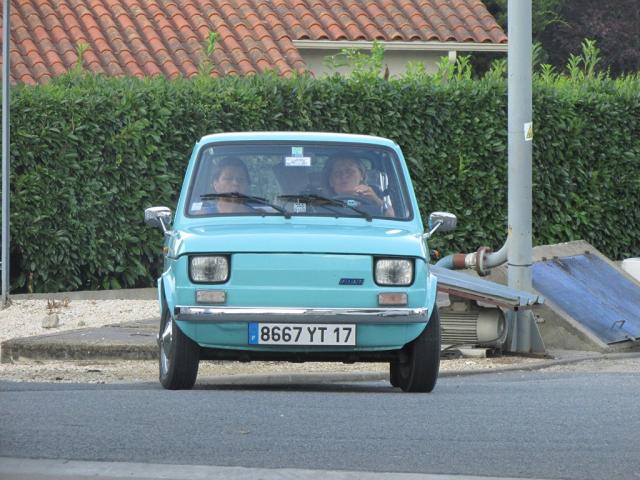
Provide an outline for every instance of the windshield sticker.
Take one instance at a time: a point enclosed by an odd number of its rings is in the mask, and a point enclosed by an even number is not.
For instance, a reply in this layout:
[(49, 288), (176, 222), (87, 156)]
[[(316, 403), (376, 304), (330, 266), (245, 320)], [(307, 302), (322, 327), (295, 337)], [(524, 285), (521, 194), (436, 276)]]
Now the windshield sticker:
[(302, 147), (292, 147), (291, 150), (291, 156), (294, 157), (303, 157), (304, 155), (303, 150), (304, 152), (304, 148)]
[(285, 157), (285, 166), (290, 167), (310, 167), (311, 165), (311, 157)]
[(307, 209), (306, 203), (301, 203), (295, 202), (293, 205), (293, 209), (294, 213), (306, 213)]
[(193, 205), (192, 206), (191, 210), (194, 211), (198, 211), (202, 209), (203, 202), (195, 202), (191, 204)]

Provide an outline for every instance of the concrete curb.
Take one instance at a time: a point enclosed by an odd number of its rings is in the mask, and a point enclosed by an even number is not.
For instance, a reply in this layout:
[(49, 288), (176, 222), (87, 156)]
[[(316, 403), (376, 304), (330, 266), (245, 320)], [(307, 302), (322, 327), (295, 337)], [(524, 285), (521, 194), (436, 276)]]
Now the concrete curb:
[(60, 343), (44, 345), (40, 344), (18, 344), (6, 342), (2, 344), (0, 352), (0, 363), (10, 363), (21, 359), (38, 360), (42, 361), (49, 360), (112, 360), (116, 359), (127, 360), (153, 360), (158, 358), (157, 346), (155, 344), (150, 346), (128, 345), (81, 345)]
[(516, 478), (439, 474), (381, 472), (338, 470), (315, 470), (295, 468), (266, 468), (202, 465), (197, 465), (94, 461), (55, 459), (36, 459), (0, 457), (0, 478), (7, 480), (59, 480), (66, 479), (120, 480), (124, 479), (141, 480), (157, 479), (170, 480), (284, 480), (288, 479), (307, 480), (520, 480)]
[(137, 288), (135, 289), (101, 290), (95, 291), (78, 291), (66, 292), (44, 293), (22, 294), (11, 294), (9, 299), (18, 301), (23, 300), (53, 299), (60, 300), (67, 298), (71, 300), (158, 300), (158, 288)]
[(514, 365), (488, 369), (483, 369), (464, 371), (449, 371), (440, 373), (441, 377), (464, 375), (476, 375), (517, 371), (533, 371), (540, 370), (556, 366), (580, 363), (585, 361), (598, 360), (608, 360), (630, 358), (636, 358), (640, 357), (640, 352), (631, 352), (629, 353), (592, 353), (584, 355), (579, 355), (572, 358), (567, 358), (553, 359), (548, 361), (535, 364), (528, 364)]
[(0, 363), (6, 363), (24, 358), (35, 360), (99, 360), (112, 359), (135, 360), (152, 360), (158, 358), (156, 335), (159, 322), (159, 318), (151, 318), (138, 321), (93, 328), (83, 328), (30, 337), (15, 338), (7, 340), (0, 345)]

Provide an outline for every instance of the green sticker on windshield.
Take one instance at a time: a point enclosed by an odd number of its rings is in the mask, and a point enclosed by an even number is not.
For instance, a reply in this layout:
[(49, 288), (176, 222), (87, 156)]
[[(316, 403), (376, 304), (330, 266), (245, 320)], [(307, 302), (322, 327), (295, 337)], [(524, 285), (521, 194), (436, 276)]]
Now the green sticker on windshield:
[(302, 147), (292, 147), (291, 150), (291, 156), (294, 157), (303, 157), (304, 155), (304, 148)]

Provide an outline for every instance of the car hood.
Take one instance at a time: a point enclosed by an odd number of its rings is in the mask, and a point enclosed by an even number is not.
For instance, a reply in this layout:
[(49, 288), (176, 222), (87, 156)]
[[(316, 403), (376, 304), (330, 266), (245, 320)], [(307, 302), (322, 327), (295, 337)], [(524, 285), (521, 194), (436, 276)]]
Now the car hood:
[(336, 226), (300, 224), (272, 225), (255, 223), (239, 225), (196, 225), (180, 230), (174, 230), (169, 241), (170, 255), (175, 256), (192, 253), (220, 252), (308, 253), (359, 254), (425, 257), (425, 251), (420, 232), (372, 224), (361, 226)]

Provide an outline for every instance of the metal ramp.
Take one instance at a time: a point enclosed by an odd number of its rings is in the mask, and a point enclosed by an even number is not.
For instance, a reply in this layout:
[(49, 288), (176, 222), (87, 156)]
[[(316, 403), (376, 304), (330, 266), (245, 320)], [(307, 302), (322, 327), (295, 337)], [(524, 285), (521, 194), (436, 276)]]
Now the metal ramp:
[(532, 266), (533, 285), (535, 289), (606, 344), (610, 345), (628, 341), (636, 342), (640, 337), (640, 287), (595, 254), (587, 253), (539, 261)]
[(430, 270), (438, 279), (438, 291), (481, 302), (512, 310), (527, 309), (531, 308), (544, 302), (544, 298), (539, 295), (514, 289), (494, 282), (476, 277), (460, 272), (447, 269), (433, 265), (431, 265)]

